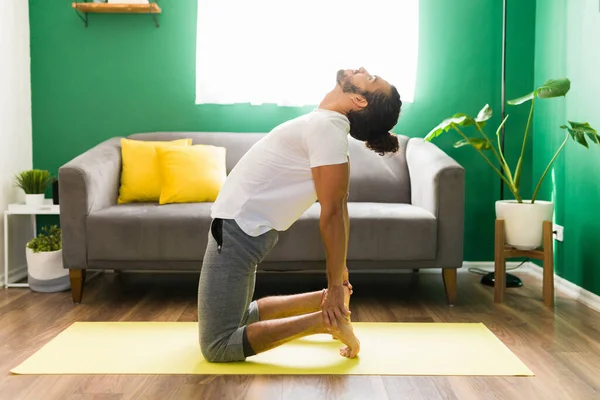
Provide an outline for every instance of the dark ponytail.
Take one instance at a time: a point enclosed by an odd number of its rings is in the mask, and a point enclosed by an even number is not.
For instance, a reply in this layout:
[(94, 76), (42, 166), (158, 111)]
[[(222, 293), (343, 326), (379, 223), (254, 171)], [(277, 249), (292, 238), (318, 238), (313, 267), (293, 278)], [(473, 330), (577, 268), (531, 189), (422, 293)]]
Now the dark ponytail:
[(399, 142), (398, 137), (394, 134), (387, 132), (383, 134), (376, 137), (377, 138), (367, 140), (366, 143), (367, 148), (376, 152), (381, 156), (385, 155), (387, 153), (396, 153), (399, 149)]
[(398, 120), (402, 104), (399, 93), (395, 87), (391, 86), (389, 94), (382, 91), (370, 92), (359, 91), (366, 99), (368, 104), (364, 109), (351, 111), (347, 114), (350, 124), (350, 135), (356, 139), (365, 142), (367, 147), (382, 156), (387, 153), (396, 153), (399, 149), (399, 142), (398, 137), (394, 134), (389, 132), (396, 124)]

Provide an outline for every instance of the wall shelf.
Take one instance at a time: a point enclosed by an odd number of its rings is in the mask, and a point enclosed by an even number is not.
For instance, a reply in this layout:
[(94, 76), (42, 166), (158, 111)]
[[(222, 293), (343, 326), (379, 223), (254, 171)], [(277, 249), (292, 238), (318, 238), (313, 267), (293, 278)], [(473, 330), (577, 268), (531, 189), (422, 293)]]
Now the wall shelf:
[(151, 2), (147, 4), (118, 4), (81, 2), (73, 2), (72, 6), (84, 23), (86, 28), (88, 25), (88, 13), (117, 14), (151, 14), (154, 18), (157, 29), (159, 26), (157, 15), (158, 14), (162, 13), (162, 10), (156, 2)]

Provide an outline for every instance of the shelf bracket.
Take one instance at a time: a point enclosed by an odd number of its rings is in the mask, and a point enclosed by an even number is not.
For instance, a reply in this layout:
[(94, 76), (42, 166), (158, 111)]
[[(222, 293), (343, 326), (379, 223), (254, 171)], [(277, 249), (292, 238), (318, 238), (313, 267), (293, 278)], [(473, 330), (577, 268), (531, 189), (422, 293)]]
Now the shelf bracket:
[(87, 29), (88, 25), (88, 14), (87, 12), (82, 15), (83, 14), (78, 11), (79, 10), (75, 10), (76, 13), (80, 19), (84, 22), (84, 25)]
[[(152, 14), (152, 15), (154, 19), (156, 28), (159, 28), (158, 14)], [(154, 3), (156, 3), (158, 6), (158, 1), (155, 0)], [(153, 2), (150, 2), (150, 6), (152, 3)]]

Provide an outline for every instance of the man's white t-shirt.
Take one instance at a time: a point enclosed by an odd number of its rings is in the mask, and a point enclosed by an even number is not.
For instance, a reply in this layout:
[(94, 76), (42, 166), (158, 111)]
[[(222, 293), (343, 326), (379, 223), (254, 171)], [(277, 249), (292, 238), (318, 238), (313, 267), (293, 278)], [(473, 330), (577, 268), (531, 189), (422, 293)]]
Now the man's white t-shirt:
[(342, 113), (318, 108), (309, 113), (279, 125), (257, 143), (240, 159), (227, 178), (212, 208), (211, 218), (234, 219), (243, 231), (250, 236), (258, 236), (272, 229), (283, 231), (289, 228), (317, 199), (311, 168), (318, 166), (340, 164), (348, 162), (348, 135), (350, 127), (349, 121)]

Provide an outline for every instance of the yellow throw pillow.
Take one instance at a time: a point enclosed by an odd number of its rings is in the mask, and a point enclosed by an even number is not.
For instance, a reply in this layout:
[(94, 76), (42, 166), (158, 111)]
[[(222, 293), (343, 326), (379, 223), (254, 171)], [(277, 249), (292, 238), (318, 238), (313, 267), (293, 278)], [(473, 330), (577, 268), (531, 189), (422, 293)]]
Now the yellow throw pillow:
[(156, 150), (157, 148), (170, 147), (175, 146), (180, 147), (184, 146), (188, 147), (192, 144), (192, 139), (181, 139), (167, 142), (163, 141), (148, 141), (134, 140), (121, 138), (122, 154), (122, 165), (121, 182), (118, 200), (118, 204), (137, 202), (158, 202), (161, 190), (160, 172)]
[(214, 202), (226, 178), (226, 148), (209, 145), (192, 145), (194, 146), (180, 147), (157, 148), (160, 166), (162, 187), (159, 204), (201, 202)]

